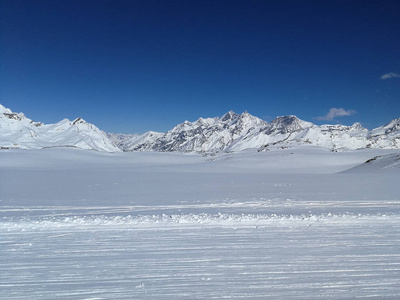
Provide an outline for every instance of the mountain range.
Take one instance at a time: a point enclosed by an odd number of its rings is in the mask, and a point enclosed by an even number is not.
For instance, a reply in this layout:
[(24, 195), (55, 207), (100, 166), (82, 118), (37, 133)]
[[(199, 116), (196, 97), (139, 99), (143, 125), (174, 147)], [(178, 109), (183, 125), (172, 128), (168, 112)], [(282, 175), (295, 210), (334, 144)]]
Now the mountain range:
[(358, 122), (350, 126), (340, 125), (318, 125), (301, 120), (295, 116), (280, 116), (269, 122), (265, 121), (246, 112), (239, 114), (229, 111), (221, 117), (209, 118), (201, 118), (194, 122), (185, 121), (164, 133), (150, 131), (143, 134), (121, 134), (105, 133), (95, 126), (79, 118), (72, 121), (65, 119), (55, 124), (46, 125), (42, 123), (32, 121), (22, 113), (15, 113), (0, 104), (0, 148), (21, 148), (72, 147), (101, 151), (116, 152), (127, 151), (196, 152), (210, 153), (221, 152), (234, 152), (249, 149), (256, 149), (261, 152), (276, 148), (284, 148), (299, 145), (312, 145), (327, 148), (333, 151), (367, 148), (400, 149), (400, 118), (394, 120), (383, 126), (370, 130), (363, 128)]

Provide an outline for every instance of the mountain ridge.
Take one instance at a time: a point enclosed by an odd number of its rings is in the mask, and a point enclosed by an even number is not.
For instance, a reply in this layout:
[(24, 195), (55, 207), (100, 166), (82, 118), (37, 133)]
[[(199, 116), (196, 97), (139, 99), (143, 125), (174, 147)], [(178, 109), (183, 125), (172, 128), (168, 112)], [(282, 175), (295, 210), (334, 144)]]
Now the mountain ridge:
[(247, 149), (256, 149), (260, 151), (303, 145), (312, 145), (329, 149), (333, 151), (362, 149), (363, 148), (400, 149), (400, 118), (395, 119), (380, 127), (370, 130), (363, 128), (359, 122), (349, 126), (343, 125), (317, 125), (300, 119), (294, 115), (280, 116), (268, 122), (250, 114), (246, 111), (241, 114), (229, 111), (220, 117), (208, 118), (200, 118), (193, 122), (185, 121), (175, 126), (165, 133), (150, 131), (143, 134), (122, 134), (106, 133), (79, 117), (72, 121), (66, 119), (54, 124), (46, 124), (32, 121), (22, 113), (15, 113), (0, 104), (0, 148), (12, 148), (35, 149), (53, 147), (72, 147), (92, 150), (112, 152), (127, 151), (190, 152), (208, 153), (225, 152), (235, 152)]
[(54, 124), (44, 124), (40, 122), (35, 122), (28, 118), (22, 113), (15, 113), (0, 104), (0, 148), (5, 149), (13, 148), (28, 149), (36, 149), (56, 147), (71, 147), (91, 150), (113, 152), (120, 152), (121, 150), (112, 143), (105, 133), (92, 124), (88, 123), (80, 117), (72, 121), (64, 119)]
[(363, 127), (357, 122), (349, 126), (339, 124), (335, 125), (317, 125), (300, 119), (294, 115), (280, 116), (269, 122), (263, 120), (251, 115), (246, 111), (240, 115), (230, 110), (221, 117), (209, 118), (205, 119), (201, 118), (193, 122), (185, 121), (175, 126), (170, 130), (164, 133), (156, 132), (150, 132), (137, 136), (133, 139), (128, 138), (119, 143), (123, 151), (154, 151), (169, 152), (173, 151), (184, 152), (220, 152), (239, 151), (247, 149), (257, 149), (262, 152), (274, 148), (285, 147), (307, 144), (328, 148), (333, 151), (346, 150), (352, 150), (366, 148), (400, 149), (400, 119), (395, 119), (383, 126), (370, 130)]

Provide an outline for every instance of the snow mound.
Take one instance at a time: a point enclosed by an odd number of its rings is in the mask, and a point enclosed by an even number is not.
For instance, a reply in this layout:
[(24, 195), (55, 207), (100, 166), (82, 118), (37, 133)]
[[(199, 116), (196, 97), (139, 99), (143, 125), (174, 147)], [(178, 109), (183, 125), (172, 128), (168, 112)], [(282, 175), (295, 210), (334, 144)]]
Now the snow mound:
[(3, 220), (0, 224), (0, 228), (18, 230), (41, 230), (70, 228), (85, 229), (92, 227), (127, 227), (131, 228), (151, 226), (152, 227), (159, 225), (163, 227), (166, 226), (195, 226), (199, 225), (204, 226), (266, 226), (291, 227), (296, 226), (300, 227), (314, 225), (332, 225), (355, 224), (372, 221), (377, 222), (381, 221), (385, 223), (392, 221), (397, 222), (400, 220), (400, 216), (396, 214), (334, 214), (330, 213), (317, 215), (310, 214), (306, 215), (246, 214), (226, 214), (224, 213), (212, 214), (201, 213), (203, 214), (172, 214), (128, 216), (74, 216), (43, 218), (35, 219), (29, 218), (14, 220)]

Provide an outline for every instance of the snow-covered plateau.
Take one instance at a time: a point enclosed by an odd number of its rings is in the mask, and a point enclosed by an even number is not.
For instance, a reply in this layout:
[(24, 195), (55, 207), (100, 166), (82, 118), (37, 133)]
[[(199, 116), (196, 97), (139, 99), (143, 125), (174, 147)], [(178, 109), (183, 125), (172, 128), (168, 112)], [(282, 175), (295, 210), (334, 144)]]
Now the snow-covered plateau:
[(199, 299), (345, 299), (354, 298), (377, 299), (400, 299), (400, 149), (365, 149), (334, 152), (330, 149), (309, 145), (292, 145), (286, 149), (271, 148), (267, 151), (249, 150), (233, 153), (206, 154), (173, 152), (105, 152), (68, 148), (24, 149), (1, 149), (0, 155), (0, 299)]

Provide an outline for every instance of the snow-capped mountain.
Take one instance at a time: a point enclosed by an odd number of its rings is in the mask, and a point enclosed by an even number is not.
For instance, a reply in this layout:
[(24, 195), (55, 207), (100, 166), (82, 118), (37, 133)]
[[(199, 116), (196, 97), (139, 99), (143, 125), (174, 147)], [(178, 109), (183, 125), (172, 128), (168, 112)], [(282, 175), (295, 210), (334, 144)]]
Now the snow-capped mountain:
[(400, 119), (393, 120), (386, 125), (370, 131), (356, 123), (351, 126), (337, 125), (323, 125), (319, 126), (312, 123), (301, 120), (295, 116), (284, 116), (278, 117), (269, 123), (245, 112), (239, 115), (231, 111), (220, 117), (205, 119), (201, 118), (194, 122), (186, 121), (176, 126), (166, 133), (149, 132), (142, 135), (127, 137), (120, 136), (120, 147), (125, 151), (154, 151), (205, 152), (238, 151), (253, 148), (260, 150), (267, 150), (271, 148), (288, 147), (295, 145), (309, 144), (327, 148), (332, 150), (370, 148), (400, 149)]
[(228, 150), (231, 145), (245, 137), (255, 133), (268, 124), (268, 123), (245, 112), (240, 115), (231, 111), (219, 118), (209, 118), (205, 119), (201, 118), (194, 122), (186, 121), (176, 126), (166, 133), (149, 132), (137, 137), (129, 138), (121, 145), (125, 151), (145, 151), (147, 150), (169, 152), (169, 151), (190, 152), (224, 151)]
[(143, 134), (106, 134), (93, 125), (79, 118), (73, 121), (65, 119), (55, 124), (46, 125), (30, 120), (21, 113), (14, 113), (10, 110), (0, 105), (0, 148), (34, 148), (57, 147), (73, 147), (113, 152), (120, 151), (203, 152), (227, 152), (254, 149), (264, 151), (275, 148), (284, 148), (299, 145), (313, 145), (334, 150), (358, 149), (365, 148), (400, 149), (400, 118), (393, 120), (387, 124), (370, 131), (357, 122), (351, 126), (337, 125), (318, 125), (301, 120), (295, 116), (279, 116), (269, 123), (246, 112), (239, 114), (230, 111), (221, 117), (209, 118), (200, 118), (194, 122), (185, 121), (164, 133), (150, 131)]
[(85, 149), (101, 151), (117, 152), (122, 151), (112, 143), (105, 133), (100, 130), (95, 126), (86, 122), (82, 119), (78, 118), (73, 121), (65, 119), (55, 124), (50, 124), (46, 125), (39, 122), (35, 122), (28, 118), (22, 113), (15, 113), (0, 104), (0, 148), (7, 148), (37, 149), (51, 147), (73, 147)]
[(163, 133), (156, 132), (150, 131), (143, 134), (121, 134), (107, 133), (108, 138), (110, 139), (112, 143), (124, 151), (135, 151), (134, 147), (139, 144), (143, 145), (144, 148), (147, 144), (151, 145), (156, 142), (156, 140), (162, 136), (164, 134)]

